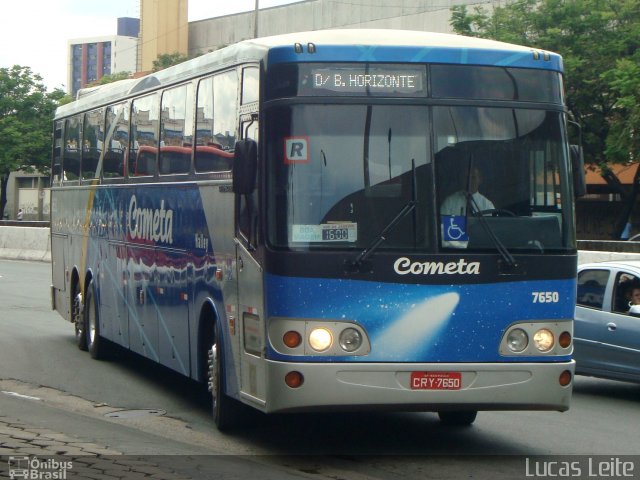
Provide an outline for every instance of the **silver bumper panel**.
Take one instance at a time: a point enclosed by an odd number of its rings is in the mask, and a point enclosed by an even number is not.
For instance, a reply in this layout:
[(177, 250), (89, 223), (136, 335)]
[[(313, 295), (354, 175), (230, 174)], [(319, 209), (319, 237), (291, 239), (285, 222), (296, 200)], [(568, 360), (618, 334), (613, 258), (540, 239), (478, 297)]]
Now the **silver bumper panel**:
[[(469, 410), (548, 410), (563, 411), (568, 410), (573, 386), (572, 382), (564, 387), (559, 384), (559, 377), (566, 369), (574, 374), (576, 363), (572, 361), (559, 363), (517, 363), (485, 364), (462, 363), (448, 364), (419, 364), (305, 363), (287, 363), (268, 361), (267, 376), (268, 394), (266, 404), (258, 407), (266, 412), (332, 410), (356, 410), (433, 411), (464, 409)], [(420, 390), (411, 388), (411, 372), (460, 372), (462, 380), (459, 390)], [(295, 370), (304, 376), (304, 384), (296, 389), (289, 388), (284, 381), (285, 374)]]

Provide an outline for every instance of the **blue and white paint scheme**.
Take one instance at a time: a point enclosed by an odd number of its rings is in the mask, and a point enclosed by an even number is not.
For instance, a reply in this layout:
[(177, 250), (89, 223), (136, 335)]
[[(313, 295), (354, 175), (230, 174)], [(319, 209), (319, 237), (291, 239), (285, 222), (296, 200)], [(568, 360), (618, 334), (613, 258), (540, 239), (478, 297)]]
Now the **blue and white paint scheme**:
[[(329, 30), (248, 40), (136, 80), (130, 80), (83, 92), (76, 101), (60, 107), (56, 113), (51, 208), (52, 260), (52, 300), (55, 309), (79, 330), (90, 329), (99, 336), (198, 381), (209, 382), (216, 402), (239, 401), (265, 412), (375, 408), (380, 409), (471, 412), (479, 410), (568, 410), (574, 369), (571, 339), (576, 290), (576, 258), (570, 175), (561, 88), (562, 58), (554, 53), (492, 41), (440, 34), (383, 30)], [(444, 151), (464, 151), (463, 159), (478, 158), (483, 147), (502, 162), (489, 178), (511, 211), (511, 227), (498, 210), (483, 220), (463, 214), (441, 214), (436, 206), (466, 170), (444, 159)], [(433, 83), (441, 66), (496, 69), (518, 84), (513, 98), (433, 96)], [(219, 152), (222, 166), (202, 172), (198, 148)], [(162, 158), (182, 152), (183, 170), (160, 169)], [(179, 96), (183, 118), (161, 102)], [(463, 230), (463, 238), (445, 232), (448, 217)], [(101, 149), (116, 142), (114, 122), (121, 121), (118, 151)], [(137, 168), (143, 152), (154, 167), (143, 174)], [(250, 190), (237, 187), (235, 176), (249, 176)], [(537, 190), (540, 179), (550, 179), (555, 191)], [(345, 71), (354, 75), (354, 86), (341, 83)], [(216, 121), (228, 113), (227, 123), (215, 132)], [(77, 345), (86, 349), (86, 333), (80, 332)], [(157, 143), (141, 148), (135, 137)], [(169, 145), (176, 133), (180, 129), (179, 145)], [(215, 415), (227, 411), (214, 402)], [(142, 111), (143, 99), (156, 102)], [(536, 83), (541, 71), (545, 88)]]

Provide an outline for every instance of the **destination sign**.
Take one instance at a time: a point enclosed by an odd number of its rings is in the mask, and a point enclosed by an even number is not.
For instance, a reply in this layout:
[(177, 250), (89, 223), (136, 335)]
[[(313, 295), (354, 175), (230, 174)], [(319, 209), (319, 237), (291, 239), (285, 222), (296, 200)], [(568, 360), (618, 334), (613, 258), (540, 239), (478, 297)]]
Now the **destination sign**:
[(310, 75), (304, 79), (306, 89), (311, 87), (315, 94), (327, 94), (332, 93), (356, 95), (414, 96), (424, 96), (425, 80), (425, 69), (421, 67), (388, 65), (382, 66), (368, 66), (343, 66), (311, 69)]

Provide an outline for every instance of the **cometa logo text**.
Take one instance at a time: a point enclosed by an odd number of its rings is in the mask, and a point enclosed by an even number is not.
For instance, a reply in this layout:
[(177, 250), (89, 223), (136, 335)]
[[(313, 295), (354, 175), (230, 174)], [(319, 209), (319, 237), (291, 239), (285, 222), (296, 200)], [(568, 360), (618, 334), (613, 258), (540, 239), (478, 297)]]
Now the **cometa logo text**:
[(173, 244), (173, 209), (164, 209), (164, 199), (160, 204), (160, 209), (142, 208), (138, 208), (136, 196), (134, 194), (130, 200), (128, 215), (128, 232), (132, 240), (138, 239)]
[(394, 263), (394, 269), (397, 274), (402, 275), (412, 274), (415, 275), (451, 275), (455, 274), (464, 275), (476, 275), (480, 274), (480, 262), (466, 262), (463, 258), (456, 261), (444, 263), (445, 262), (412, 262), (408, 257), (400, 257)]

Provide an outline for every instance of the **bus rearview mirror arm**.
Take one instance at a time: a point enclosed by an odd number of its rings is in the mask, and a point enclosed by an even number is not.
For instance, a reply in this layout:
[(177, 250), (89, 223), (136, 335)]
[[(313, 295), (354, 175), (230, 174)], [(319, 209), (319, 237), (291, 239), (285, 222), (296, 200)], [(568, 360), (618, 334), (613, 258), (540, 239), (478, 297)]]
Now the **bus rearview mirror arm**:
[(573, 144), (569, 146), (570, 159), (572, 168), (573, 178), (574, 195), (577, 198), (585, 196), (587, 192), (586, 181), (584, 167), (584, 154), (582, 144), (582, 130), (580, 124), (573, 120), (568, 120), (567, 123), (576, 128), (578, 135), (578, 144)]
[(582, 197), (587, 194), (584, 166), (583, 148), (579, 145), (570, 145), (570, 154), (572, 163), (574, 191), (575, 197)]

